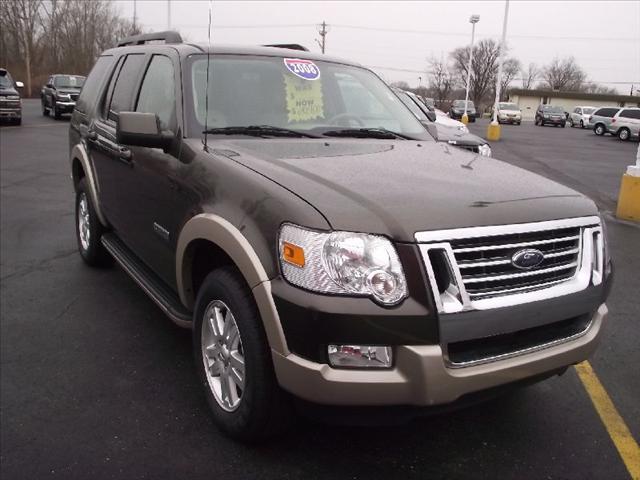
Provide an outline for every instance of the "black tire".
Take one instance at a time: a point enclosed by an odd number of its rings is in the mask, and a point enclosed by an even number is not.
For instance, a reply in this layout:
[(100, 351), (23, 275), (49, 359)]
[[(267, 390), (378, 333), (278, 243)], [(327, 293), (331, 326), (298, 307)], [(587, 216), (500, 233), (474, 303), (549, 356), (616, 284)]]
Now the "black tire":
[(517, 122), (517, 125), (520, 126), (521, 124), (521, 122)]
[[(86, 179), (82, 178), (78, 185), (76, 195), (76, 209), (75, 216), (76, 236), (79, 252), (83, 260), (90, 266), (107, 266), (112, 264), (113, 259), (101, 242), (101, 237), (105, 230), (98, 218), (93, 205), (91, 197), (86, 185)], [(86, 200), (86, 208), (88, 215), (88, 239), (85, 243), (81, 240), (80, 213), (80, 205), (83, 198)]]
[(42, 114), (43, 116), (47, 116), (49, 115), (49, 111), (46, 106), (45, 101), (43, 98), (42, 103)]
[(603, 124), (596, 124), (594, 127), (594, 133), (599, 136), (601, 136), (605, 134), (606, 130)]
[(54, 118), (57, 120), (61, 119), (61, 114), (58, 110), (56, 105), (54, 103), (53, 110)]
[(562, 123), (561, 126), (563, 128), (565, 128), (566, 124), (567, 123)]
[(630, 131), (628, 128), (624, 127), (618, 131), (618, 138), (623, 141), (625, 141), (629, 140), (630, 136)]
[(584, 124), (583, 120), (580, 120), (580, 128), (583, 129), (584, 129)]
[(575, 127), (575, 125), (572, 117), (570, 117), (569, 120), (570, 127), (573, 128)]
[[(246, 442), (255, 442), (268, 439), (282, 432), (289, 426), (293, 413), (289, 396), (279, 386), (274, 372), (270, 349), (258, 310), (251, 292), (238, 270), (233, 267), (225, 267), (213, 271), (205, 279), (198, 292), (194, 314), (193, 344), (196, 367), (199, 380), (202, 384), (215, 421), (219, 428), (232, 438)], [(233, 316), (239, 332), (245, 369), (244, 384), (238, 405), (231, 411), (222, 407), (214, 394), (207, 378), (205, 367), (205, 358), (202, 345), (203, 325), (208, 308), (215, 301), (223, 302)]]
[(22, 122), (21, 118), (17, 118), (13, 120), (13, 124), (17, 126), (20, 126)]

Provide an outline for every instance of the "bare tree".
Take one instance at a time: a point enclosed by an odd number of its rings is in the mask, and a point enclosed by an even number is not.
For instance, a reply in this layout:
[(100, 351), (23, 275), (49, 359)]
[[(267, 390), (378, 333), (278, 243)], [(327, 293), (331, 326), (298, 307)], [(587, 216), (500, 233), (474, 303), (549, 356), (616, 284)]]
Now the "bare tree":
[(435, 101), (439, 104), (448, 100), (454, 84), (453, 76), (447, 63), (443, 60), (439, 60), (435, 58), (431, 58), (429, 61), (429, 84), (435, 98)]
[(531, 62), (528, 66), (527, 70), (521, 68), (522, 82), (523, 88), (527, 90), (532, 89), (536, 80), (540, 77), (541, 71), (539, 67), (535, 63)]
[[(499, 43), (492, 39), (483, 39), (474, 46), (471, 77), (470, 80), (469, 93), (470, 99), (474, 101), (477, 105), (493, 90), (495, 83), (495, 79), (500, 51)], [(453, 71), (459, 83), (465, 88), (469, 63), (470, 46), (455, 49), (450, 55), (453, 60)]]
[(556, 57), (552, 62), (543, 69), (542, 77), (544, 81), (542, 86), (553, 90), (574, 91), (581, 91), (581, 90), (586, 79), (586, 75), (576, 62), (574, 57), (567, 57), (561, 60)]
[(584, 84), (583, 91), (587, 93), (603, 94), (608, 95), (616, 95), (620, 93), (616, 89), (612, 87), (608, 87), (594, 82), (588, 82)]
[(500, 89), (500, 101), (508, 99), (508, 93), (507, 91), (511, 83), (521, 69), (521, 65), (519, 60), (515, 58), (506, 58), (503, 64), (502, 75)]
[(409, 90), (410, 88), (409, 84), (405, 81), (398, 81), (391, 83), (390, 86), (403, 90)]
[(16, 54), (23, 59), (26, 78), (26, 85), (27, 95), (31, 95), (32, 87), (32, 64), (37, 47), (42, 34), (40, 12), (42, 5), (42, 0), (13, 0), (8, 2), (4, 1), (0, 2), (0, 14), (1, 22), (0, 27), (3, 30), (7, 29), (9, 35), (15, 38), (14, 44), (17, 48)]

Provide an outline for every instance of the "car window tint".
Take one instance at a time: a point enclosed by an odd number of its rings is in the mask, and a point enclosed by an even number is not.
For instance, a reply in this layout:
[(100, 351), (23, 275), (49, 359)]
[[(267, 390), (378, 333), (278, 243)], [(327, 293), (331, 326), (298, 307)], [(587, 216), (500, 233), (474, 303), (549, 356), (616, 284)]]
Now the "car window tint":
[(118, 75), (108, 109), (108, 119), (115, 121), (119, 112), (130, 110), (132, 105), (134, 89), (137, 83), (142, 65), (143, 65), (145, 57), (143, 54), (129, 54), (126, 58)]
[(640, 110), (624, 110), (620, 113), (619, 117), (630, 118), (636, 119), (640, 119)]
[(103, 56), (98, 58), (93, 68), (84, 83), (78, 100), (76, 104), (76, 109), (86, 113), (89, 108), (95, 103), (98, 92), (113, 63), (114, 57), (112, 56)]
[(175, 107), (176, 106), (174, 73), (173, 64), (169, 58), (161, 55), (157, 55), (153, 57), (145, 75), (141, 88), (136, 108), (137, 112), (153, 113), (157, 114), (162, 130), (175, 128)]

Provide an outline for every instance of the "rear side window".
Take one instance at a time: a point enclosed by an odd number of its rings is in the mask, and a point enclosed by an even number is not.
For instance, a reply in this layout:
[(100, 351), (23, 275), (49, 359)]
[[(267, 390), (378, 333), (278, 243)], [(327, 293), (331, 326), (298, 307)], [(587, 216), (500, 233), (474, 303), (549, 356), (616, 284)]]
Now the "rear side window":
[(115, 121), (119, 112), (131, 110), (133, 100), (134, 90), (138, 81), (139, 75), (145, 59), (145, 55), (141, 54), (129, 54), (126, 58), (120, 70), (109, 104), (107, 118), (111, 120)]
[(89, 75), (84, 83), (78, 100), (75, 108), (81, 112), (86, 113), (91, 106), (93, 106), (97, 99), (98, 94), (103, 81), (110, 69), (113, 63), (113, 56), (104, 56), (99, 57)]
[(619, 117), (629, 118), (636, 119), (640, 119), (640, 110), (633, 110), (629, 109), (631, 110), (624, 110), (620, 112)]
[(596, 115), (606, 117), (612, 117), (617, 113), (619, 109), (615, 108), (602, 108), (598, 110), (593, 114)]
[(137, 112), (153, 113), (157, 114), (162, 130), (175, 129), (175, 112), (176, 100), (175, 91), (174, 70), (172, 62), (169, 58), (161, 55), (154, 55), (145, 75), (141, 88), (136, 108)]

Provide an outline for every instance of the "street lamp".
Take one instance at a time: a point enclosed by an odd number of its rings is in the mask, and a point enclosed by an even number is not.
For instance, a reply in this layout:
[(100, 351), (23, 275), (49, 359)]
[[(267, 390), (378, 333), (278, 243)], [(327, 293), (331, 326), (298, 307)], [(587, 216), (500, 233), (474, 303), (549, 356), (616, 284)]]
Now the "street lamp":
[(500, 100), (503, 64), (506, 51), (506, 38), (509, 4), (509, 0), (506, 0), (505, 5), (505, 9), (503, 23), (503, 29), (501, 42), (497, 77), (495, 90), (496, 92), (493, 110), (492, 120), (487, 129), (487, 139), (493, 141), (500, 140), (501, 128), (498, 121), (498, 108)]
[(472, 32), (470, 52), (466, 88), (465, 100), (464, 113), (461, 120), (466, 125), (468, 122), (467, 108), (469, 96), (469, 91), (471, 75), (473, 55), (473, 50), (475, 31), (475, 24), (479, 22), (481, 16), (475, 14), (470, 17), (469, 21), (472, 25)]

